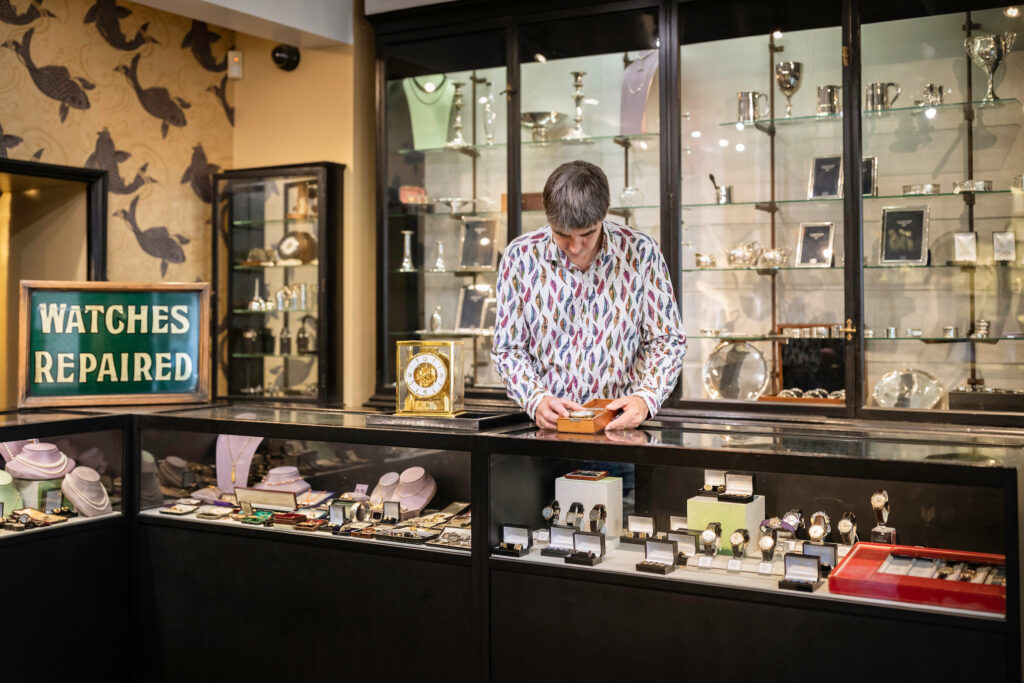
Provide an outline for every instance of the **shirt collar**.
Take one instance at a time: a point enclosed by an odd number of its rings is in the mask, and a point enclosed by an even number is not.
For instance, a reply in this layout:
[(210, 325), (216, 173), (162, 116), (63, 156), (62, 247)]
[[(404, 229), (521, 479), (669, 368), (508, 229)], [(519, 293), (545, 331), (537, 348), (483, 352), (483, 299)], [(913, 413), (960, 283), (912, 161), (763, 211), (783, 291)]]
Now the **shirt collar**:
[[(553, 230), (549, 224), (544, 228), (547, 232), (547, 243), (545, 254), (547, 260), (568, 269), (578, 269), (572, 264), (567, 255), (558, 248), (557, 244), (553, 238)], [(612, 229), (613, 224), (606, 220), (602, 224), (602, 241), (600, 251), (596, 260), (604, 262), (615, 254), (612, 243), (614, 235)]]

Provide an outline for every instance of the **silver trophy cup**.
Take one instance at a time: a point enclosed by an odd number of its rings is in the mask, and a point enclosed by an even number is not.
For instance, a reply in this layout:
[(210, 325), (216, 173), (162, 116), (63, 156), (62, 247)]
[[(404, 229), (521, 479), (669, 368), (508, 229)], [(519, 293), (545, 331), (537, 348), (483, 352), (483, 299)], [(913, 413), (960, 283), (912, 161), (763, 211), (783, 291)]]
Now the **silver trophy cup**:
[(984, 101), (994, 101), (1000, 99), (995, 95), (993, 79), (995, 72), (1012, 48), (1017, 34), (1013, 32), (1006, 32), (1002, 34), (984, 34), (971, 36), (965, 40), (965, 50), (972, 61), (986, 72), (988, 79), (987, 91)]
[(786, 115), (787, 119), (792, 116), (792, 110), (791, 97), (795, 94), (799, 87), (801, 81), (802, 67), (802, 63), (789, 61), (777, 62), (775, 68), (775, 79), (778, 86), (783, 95), (787, 98)]

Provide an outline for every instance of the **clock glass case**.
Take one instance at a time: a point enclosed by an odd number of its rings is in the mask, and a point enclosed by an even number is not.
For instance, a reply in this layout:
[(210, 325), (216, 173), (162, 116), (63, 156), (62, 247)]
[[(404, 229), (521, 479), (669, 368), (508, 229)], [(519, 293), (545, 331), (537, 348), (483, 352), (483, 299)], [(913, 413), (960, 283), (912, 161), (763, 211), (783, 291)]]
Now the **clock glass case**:
[(420, 415), (453, 416), (463, 410), (465, 389), (463, 366), (463, 342), (459, 340), (436, 340), (432, 341), (401, 341), (397, 343), (397, 365), (398, 371), (396, 395), (397, 399), (396, 410), (397, 414)]

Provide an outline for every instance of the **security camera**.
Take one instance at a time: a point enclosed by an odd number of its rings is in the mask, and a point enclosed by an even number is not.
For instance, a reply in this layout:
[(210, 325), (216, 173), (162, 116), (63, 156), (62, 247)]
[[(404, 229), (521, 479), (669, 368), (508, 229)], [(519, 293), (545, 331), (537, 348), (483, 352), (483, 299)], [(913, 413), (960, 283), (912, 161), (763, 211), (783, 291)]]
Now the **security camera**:
[(271, 54), (272, 59), (276, 66), (285, 71), (292, 71), (296, 69), (300, 60), (300, 53), (298, 48), (290, 45), (280, 44), (273, 48)]

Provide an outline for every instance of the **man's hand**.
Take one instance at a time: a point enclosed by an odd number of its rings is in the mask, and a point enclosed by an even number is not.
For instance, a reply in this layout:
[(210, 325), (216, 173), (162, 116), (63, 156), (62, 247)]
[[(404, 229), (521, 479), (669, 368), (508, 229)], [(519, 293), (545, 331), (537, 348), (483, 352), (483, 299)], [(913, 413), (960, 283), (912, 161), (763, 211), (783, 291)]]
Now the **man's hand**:
[(549, 429), (553, 430), (557, 428), (557, 420), (559, 416), (568, 416), (569, 411), (583, 409), (581, 405), (568, 399), (559, 398), (552, 396), (546, 396), (541, 400), (536, 409), (535, 414), (535, 420), (538, 426), (542, 429)]
[(605, 427), (605, 431), (632, 429), (637, 427), (648, 417), (648, 408), (646, 402), (638, 396), (628, 396), (616, 399), (607, 405), (607, 410), (622, 410), (621, 414)]

